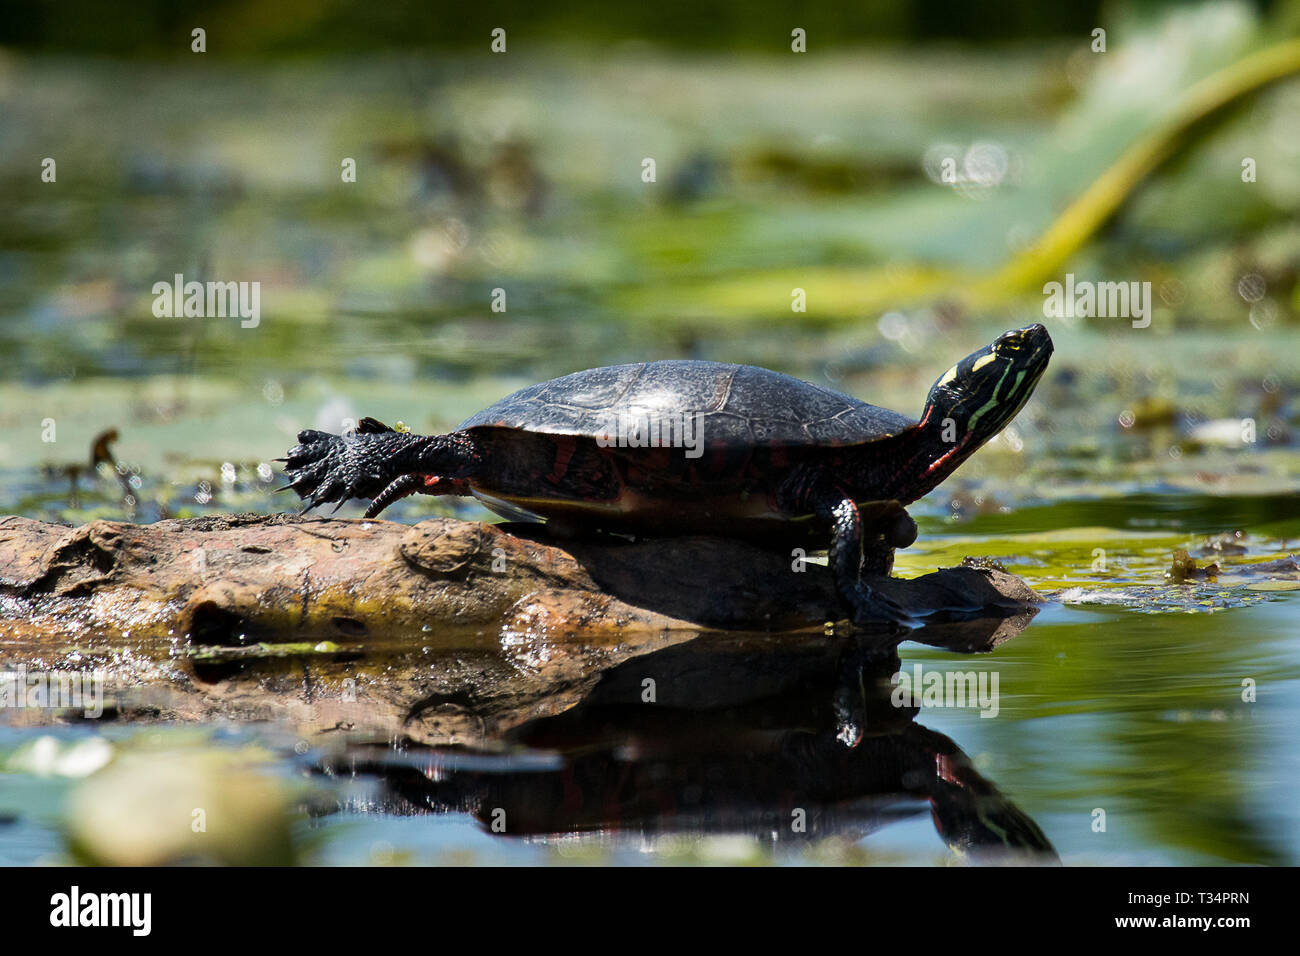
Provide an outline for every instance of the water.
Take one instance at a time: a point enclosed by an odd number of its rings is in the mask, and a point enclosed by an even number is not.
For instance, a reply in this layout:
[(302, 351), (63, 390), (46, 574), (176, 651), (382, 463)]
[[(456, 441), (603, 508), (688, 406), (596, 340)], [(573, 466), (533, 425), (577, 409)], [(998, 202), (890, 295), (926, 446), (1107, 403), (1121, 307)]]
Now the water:
[[(291, 782), (310, 779), (317, 790), (295, 825), (302, 861), (323, 863), (754, 862), (944, 863), (954, 853), (929, 816), (936, 762), (931, 734), (947, 737), (982, 780), (1034, 823), (1065, 864), (1295, 863), (1297, 759), (1290, 738), (1300, 700), (1300, 663), (1295, 647), (1298, 592), (1251, 592), (1242, 584), (1166, 585), (1155, 571), (1112, 571), (1104, 587), (1091, 574), (1051, 567), (1039, 533), (982, 536), (926, 534), (920, 552), (1032, 551), (1037, 559), (1007, 565), (1050, 594), (1089, 598), (1047, 605), (1025, 630), (986, 654), (967, 656), (908, 643), (897, 659), (866, 663), (866, 735), (852, 748), (841, 740), (844, 639), (714, 635), (591, 670), (601, 679), (587, 690), (539, 689), (523, 705), (559, 715), (508, 722), (510, 729), (448, 747), (392, 746), (365, 733), (296, 737), (294, 731), (212, 724), (215, 739), (148, 720), (140, 729), (117, 725), (105, 731), (124, 753), (178, 736), (181, 750), (270, 748), (269, 771)], [(62, 858), (59, 802), (78, 780), (13, 772), (12, 756), (46, 733), (67, 740), (94, 733), (83, 726), (6, 729), (0, 751), (11, 753), (0, 856), (10, 864)], [(996, 714), (987, 707), (922, 706), (913, 720), (888, 705), (890, 673), (925, 669), (997, 676)], [(1107, 606), (1095, 601), (1110, 588), (1128, 596), (1136, 585), (1159, 593), (1165, 606), (1155, 612), (1149, 595)], [(375, 667), (398, 666), (408, 653), (376, 644), (367, 655)], [(466, 644), (436, 633), (423, 638), (463, 664)], [(645, 705), (638, 695), (647, 674), (656, 678), (661, 699)], [(792, 810), (803, 808), (810, 822), (806, 833), (787, 832)], [(932, 560), (907, 553), (902, 573), (929, 569)], [(506, 832), (492, 833), (493, 810), (505, 812)], [(979, 861), (979, 840), (958, 847)], [(1247, 680), (1256, 687), (1255, 700), (1242, 699)]]

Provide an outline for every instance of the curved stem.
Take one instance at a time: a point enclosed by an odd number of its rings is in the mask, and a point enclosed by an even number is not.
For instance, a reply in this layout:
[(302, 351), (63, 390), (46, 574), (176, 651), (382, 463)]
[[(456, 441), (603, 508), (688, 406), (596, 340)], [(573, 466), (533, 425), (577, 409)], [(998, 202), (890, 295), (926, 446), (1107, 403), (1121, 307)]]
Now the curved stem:
[(1195, 84), (1167, 119), (1157, 129), (1129, 148), (1055, 220), (1032, 248), (1012, 260), (991, 278), (978, 284), (972, 295), (977, 299), (996, 297), (1012, 289), (1027, 288), (1052, 275), (1113, 215), (1142, 180), (1166, 161), (1189, 130), (1239, 98), (1300, 72), (1300, 38), (1258, 51)]

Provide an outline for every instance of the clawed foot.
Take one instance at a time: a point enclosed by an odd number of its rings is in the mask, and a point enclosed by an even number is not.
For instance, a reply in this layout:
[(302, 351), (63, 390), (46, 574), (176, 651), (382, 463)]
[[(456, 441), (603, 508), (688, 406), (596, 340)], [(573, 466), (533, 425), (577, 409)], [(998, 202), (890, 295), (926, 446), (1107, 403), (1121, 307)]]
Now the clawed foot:
[(379, 460), (372, 436), (361, 432), (342, 436), (309, 429), (298, 433), (299, 444), (290, 449), (284, 462), (289, 483), (282, 488), (296, 491), (304, 503), (303, 514), (321, 504), (336, 503), (335, 511), (351, 498), (375, 498), (389, 483), (370, 463)]

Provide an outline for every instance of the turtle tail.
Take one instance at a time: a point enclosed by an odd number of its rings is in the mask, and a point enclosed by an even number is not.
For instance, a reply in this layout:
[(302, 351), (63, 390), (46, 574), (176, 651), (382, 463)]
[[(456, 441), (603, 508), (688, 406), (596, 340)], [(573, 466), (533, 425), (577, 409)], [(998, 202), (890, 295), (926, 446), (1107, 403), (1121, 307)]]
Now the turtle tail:
[[(350, 499), (377, 499), (398, 480), (421, 475), (460, 477), (474, 466), (479, 458), (472, 439), (463, 433), (434, 436), (423, 436), (397, 431), (372, 418), (364, 418), (355, 430), (341, 436), (310, 429), (299, 432), (297, 445), (290, 449), (283, 460), (288, 483), (282, 488), (295, 490), (304, 502), (303, 514), (322, 504), (336, 503), (335, 511)], [(382, 502), (381, 509), (397, 497), (393, 495)]]

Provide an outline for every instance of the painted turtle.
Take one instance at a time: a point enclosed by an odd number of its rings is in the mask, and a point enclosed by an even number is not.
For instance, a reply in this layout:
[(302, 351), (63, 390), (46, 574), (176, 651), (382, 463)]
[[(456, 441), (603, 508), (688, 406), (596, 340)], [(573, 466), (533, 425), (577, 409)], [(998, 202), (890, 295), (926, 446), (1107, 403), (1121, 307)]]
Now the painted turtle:
[(465, 421), (449, 435), (423, 436), (397, 431), (369, 417), (343, 437), (305, 429), (285, 460), (289, 485), (307, 502), (304, 509), (354, 498), (372, 499), (367, 518), (410, 493), (472, 495), (506, 518), (544, 519), (566, 528), (652, 535), (715, 534), (826, 548), (837, 588), (855, 624), (910, 623), (908, 611), (872, 589), (868, 579), (891, 571), (894, 549), (914, 543), (917, 527), (903, 507), (931, 491), (1019, 412), (1048, 364), (1053, 344), (1042, 324), (1007, 332), (959, 362), (934, 383), (918, 422), (813, 384), (761, 368), (692, 360), (654, 362), (590, 369), (522, 389)]

